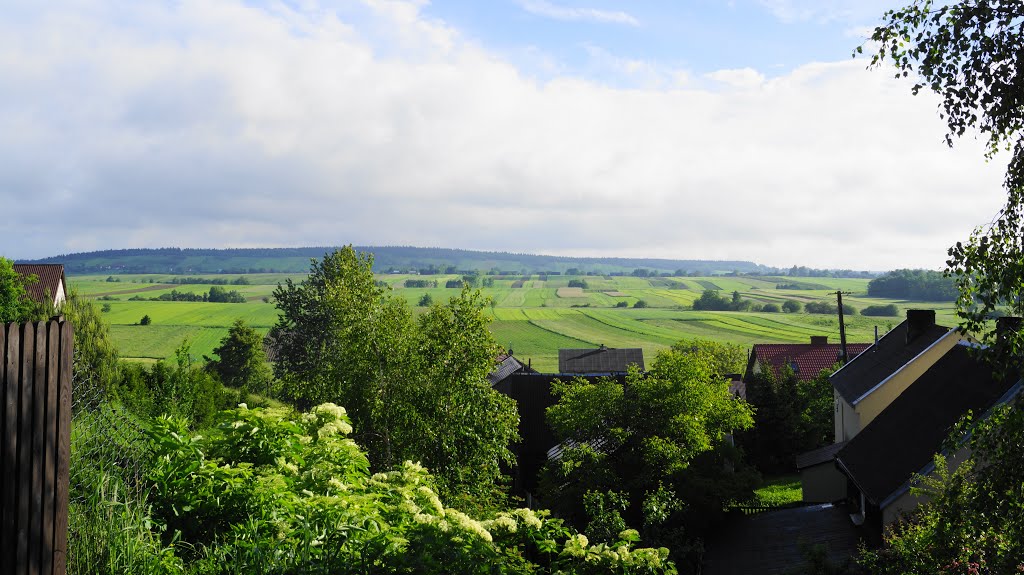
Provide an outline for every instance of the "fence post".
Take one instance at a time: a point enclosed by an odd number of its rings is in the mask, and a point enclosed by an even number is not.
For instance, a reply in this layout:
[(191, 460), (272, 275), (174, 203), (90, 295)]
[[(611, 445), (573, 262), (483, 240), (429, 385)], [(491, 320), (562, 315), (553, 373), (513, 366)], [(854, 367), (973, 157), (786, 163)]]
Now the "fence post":
[(70, 323), (56, 319), (47, 322), (0, 325), (0, 430), (0, 575), (66, 575), (71, 403), (71, 385), (73, 365), (73, 329)]

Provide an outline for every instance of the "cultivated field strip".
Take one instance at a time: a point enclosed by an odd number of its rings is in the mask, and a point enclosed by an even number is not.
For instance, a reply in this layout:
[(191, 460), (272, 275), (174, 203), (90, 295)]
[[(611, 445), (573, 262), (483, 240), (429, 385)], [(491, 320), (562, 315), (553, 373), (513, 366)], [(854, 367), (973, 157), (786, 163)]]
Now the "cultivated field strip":
[[(499, 345), (512, 347), (519, 359), (532, 360), (535, 368), (556, 371), (558, 349), (574, 347), (642, 347), (649, 356), (681, 339), (698, 337), (746, 345), (763, 342), (808, 342), (811, 335), (828, 336), (831, 343), (839, 341), (838, 320), (833, 314), (692, 311), (692, 304), (710, 284), (721, 289), (721, 296), (730, 298), (733, 290), (754, 304), (821, 301), (834, 301), (836, 289), (853, 292), (843, 300), (860, 310), (870, 305), (896, 304), (900, 311), (897, 317), (846, 316), (846, 325), (849, 342), (870, 342), (876, 325), (883, 334), (901, 321), (908, 307), (936, 309), (940, 324), (956, 325), (952, 302), (913, 302), (866, 297), (867, 280), (853, 279), (744, 276), (682, 277), (584, 276), (587, 288), (567, 288), (572, 276), (490, 276), (494, 286), (480, 289), (492, 302), (484, 311), (494, 319), (490, 327)], [(183, 340), (189, 340), (193, 358), (210, 355), (231, 324), (239, 317), (264, 334), (278, 319), (277, 307), (261, 300), (270, 299), (278, 283), (288, 278), (298, 281), (303, 277), (293, 274), (246, 274), (249, 285), (193, 284), (169, 284), (176, 276), (155, 274), (112, 276), (121, 281), (107, 281), (105, 275), (71, 277), (71, 286), (106, 310), (101, 313), (112, 326), (112, 334), (123, 358), (170, 359)], [(416, 315), (428, 309), (416, 304), (426, 294), (436, 303), (443, 303), (459, 293), (457, 288), (444, 288), (446, 281), (462, 277), (448, 273), (431, 276), (384, 274), (377, 278), (393, 288), (395, 296), (405, 299)], [(199, 294), (208, 292), (212, 285), (240, 292), (250, 301), (238, 304), (193, 302), (129, 301), (135, 295), (149, 299), (174, 290)], [(406, 280), (438, 281), (439, 288), (405, 288)], [(153, 321), (149, 326), (137, 325), (145, 314)], [(209, 276), (205, 279), (233, 279), (239, 276)], [(796, 286), (802, 289), (776, 289), (781, 284)], [(639, 299), (648, 305), (644, 308), (632, 308)], [(107, 299), (96, 300), (101, 294), (111, 294)]]

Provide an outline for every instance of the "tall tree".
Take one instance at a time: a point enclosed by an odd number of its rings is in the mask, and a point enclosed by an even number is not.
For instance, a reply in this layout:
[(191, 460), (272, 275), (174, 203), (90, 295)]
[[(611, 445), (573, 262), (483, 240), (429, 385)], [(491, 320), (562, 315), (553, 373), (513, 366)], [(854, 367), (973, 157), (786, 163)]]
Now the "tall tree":
[[(913, 93), (927, 88), (941, 96), (940, 113), (948, 125), (947, 145), (970, 130), (979, 133), (987, 142), (986, 158), (993, 159), (1003, 150), (1009, 150), (1010, 157), (1004, 180), (1007, 202), (990, 225), (976, 229), (966, 242), (959, 242), (948, 250), (948, 272), (955, 276), (959, 294), (956, 310), (963, 328), (986, 343), (995, 343), (996, 335), (988, 320), (1001, 306), (1008, 306), (1016, 315), (1024, 312), (1024, 166), (1024, 52), (1019, 48), (1024, 40), (1024, 4), (1017, 0), (957, 0), (936, 5), (932, 0), (917, 0), (908, 6), (886, 12), (870, 38), (879, 46), (871, 61), (875, 67), (889, 61), (896, 67), (896, 76), (914, 78)], [(1019, 356), (1024, 349), (1024, 334), (1016, 333), (999, 349), (1004, 362)]]
[(493, 368), (498, 348), (487, 328), (486, 300), (467, 288), (445, 305), (434, 305), (416, 321), (405, 302), (374, 282), (371, 256), (360, 254), (349, 246), (313, 262), (310, 276), (300, 284), (288, 282), (274, 291), (281, 317), (275, 329), (280, 343), (275, 371), (283, 383), (285, 396), (302, 406), (331, 401), (347, 408), (360, 443), (366, 446), (373, 467), (385, 469), (405, 460), (419, 461), (435, 472), (441, 491), (450, 497), (457, 493), (477, 497), (478, 502), (493, 501), (501, 464), (512, 462), (508, 446), (517, 436), (518, 418), (513, 401), (491, 389), (485, 375)]
[(263, 347), (263, 338), (257, 331), (246, 324), (244, 320), (238, 318), (213, 352), (218, 357), (207, 364), (220, 378), (221, 382), (226, 385), (251, 392), (256, 392), (270, 395), (270, 387), (272, 376)]
[[(726, 435), (749, 427), (752, 422), (750, 407), (730, 394), (728, 382), (717, 374), (722, 364), (711, 354), (683, 346), (660, 352), (646, 375), (633, 368), (626, 377), (624, 385), (613, 379), (594, 381), (579, 379), (554, 385), (557, 403), (547, 410), (547, 421), (563, 445), (560, 457), (549, 462), (541, 476), (544, 502), (580, 526), (590, 523), (616, 524), (621, 520), (644, 531), (644, 540), (680, 549), (679, 528), (693, 517), (685, 518), (684, 507), (692, 510), (704, 522), (707, 509), (721, 511), (724, 501), (742, 499), (754, 485), (747, 474), (720, 473), (738, 460), (738, 455), (725, 456), (730, 450)], [(704, 457), (717, 463), (694, 467)], [(704, 505), (706, 499), (717, 499), (710, 506)]]

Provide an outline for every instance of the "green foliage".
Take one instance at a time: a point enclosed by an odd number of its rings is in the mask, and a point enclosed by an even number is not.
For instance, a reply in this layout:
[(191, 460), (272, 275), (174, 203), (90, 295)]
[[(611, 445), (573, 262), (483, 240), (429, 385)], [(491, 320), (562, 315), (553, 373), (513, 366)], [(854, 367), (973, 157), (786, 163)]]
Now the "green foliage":
[(429, 293), (425, 293), (418, 301), (418, 307), (430, 307), (433, 303), (433, 298)]
[(889, 304), (887, 305), (876, 305), (868, 306), (861, 310), (861, 315), (868, 316), (873, 316), (894, 317), (900, 315), (899, 308), (894, 304)]
[(139, 322), (139, 325), (145, 326), (149, 325), (153, 322), (148, 314), (142, 317)]
[(223, 384), (249, 392), (261, 393), (268, 397), (271, 395), (272, 374), (267, 363), (266, 355), (263, 349), (263, 337), (255, 330), (247, 325), (243, 319), (237, 319), (218, 347), (214, 349), (217, 359), (208, 362), (207, 367), (218, 375)]
[(779, 305), (775, 303), (767, 303), (762, 306), (760, 311), (767, 313), (778, 313), (782, 310)]
[(91, 302), (79, 294), (73, 287), (68, 293), (61, 311), (74, 328), (76, 371), (89, 376), (93, 383), (107, 389), (118, 378), (118, 354), (111, 337), (109, 326)]
[[(1007, 195), (1006, 203), (991, 224), (974, 230), (967, 242), (959, 242), (948, 250), (947, 273), (953, 276), (959, 295), (956, 306), (962, 329), (985, 344), (996, 344), (997, 336), (989, 317), (1005, 306), (1013, 316), (1024, 314), (1024, 281), (1024, 218), (1024, 111), (1019, 102), (1020, 87), (1024, 82), (1024, 55), (1019, 51), (1024, 6), (1016, 0), (955, 0), (937, 7), (929, 0), (885, 13), (882, 24), (875, 28), (871, 39), (878, 44), (878, 52), (871, 58), (873, 67), (891, 61), (898, 77), (913, 74), (916, 81), (912, 89), (916, 95), (923, 87), (941, 96), (941, 113), (947, 124), (947, 144), (971, 130), (977, 130), (987, 142), (986, 157), (991, 159), (1004, 149), (1011, 151), (1003, 185)], [(998, 363), (1016, 362), (1024, 348), (1024, 335), (1017, 331), (993, 349)]]
[(786, 300), (782, 305), (783, 312), (788, 313), (797, 313), (802, 310), (802, 306), (800, 302), (793, 300)]
[(750, 309), (752, 303), (748, 300), (743, 300), (738, 291), (733, 291), (731, 299), (727, 299), (720, 295), (719, 291), (712, 289), (706, 289), (698, 299), (693, 302), (693, 310), (718, 311), (746, 311)]
[(862, 553), (862, 562), (874, 574), (976, 573), (980, 575), (1024, 572), (1024, 484), (1019, 473), (1024, 467), (1024, 416), (1019, 407), (1001, 406), (989, 417), (975, 424), (964, 422), (949, 440), (950, 446), (960, 446), (964, 441), (971, 454), (969, 459), (955, 468), (940, 454), (935, 457), (936, 476), (922, 479), (916, 491), (929, 497), (930, 501), (920, 506), (914, 516), (886, 534), (884, 548)]
[(219, 410), (238, 402), (238, 394), (226, 389), (207, 371), (193, 364), (187, 343), (183, 343), (177, 350), (175, 364), (171, 366), (161, 360), (148, 367), (134, 363), (125, 363), (120, 366), (119, 376), (110, 389), (111, 397), (134, 413), (146, 417), (164, 415), (176, 417), (186, 422), (191, 428), (200, 428), (211, 423), (214, 414)]
[(810, 381), (801, 381), (788, 365), (777, 376), (770, 366), (763, 366), (747, 385), (747, 399), (754, 408), (754, 424), (752, 429), (738, 435), (737, 439), (751, 460), (762, 472), (769, 473), (787, 472), (793, 468), (795, 455), (829, 444), (834, 437), (833, 416), (833, 392), (828, 377), (833, 370), (824, 370)]
[(156, 458), (148, 476), (154, 486), (151, 496), (153, 525), (184, 561), (185, 572), (199, 574), (243, 573), (318, 574), (377, 573), (556, 574), (675, 574), (667, 549), (637, 548), (637, 532), (625, 530), (609, 542), (594, 545), (546, 513), (527, 510), (502, 511), (482, 521), (443, 504), (434, 487), (434, 478), (421, 466), (407, 461), (392, 471), (370, 475), (367, 457), (348, 436), (352, 429), (344, 409), (325, 403), (302, 415), (284, 409), (250, 410), (244, 407), (221, 414), (215, 433), (190, 436), (181, 423), (164, 417), (153, 422), (148, 433)]
[(26, 287), (38, 281), (38, 277), (33, 275), (23, 276), (15, 271), (11, 260), (0, 257), (0, 323), (9, 322), (16, 322), (20, 323), (43, 320), (54, 314), (51, 306), (33, 301), (28, 294)]
[(312, 263), (311, 275), (298, 286), (289, 281), (274, 292), (281, 315), (277, 330), (280, 347), (275, 370), (284, 385), (285, 396), (300, 406), (331, 400), (347, 405), (356, 427), (358, 440), (366, 447), (374, 469), (387, 469), (407, 459), (421, 462), (435, 473), (441, 492), (447, 498), (459, 496), (486, 506), (501, 501), (500, 466), (513, 460), (508, 446), (517, 436), (518, 417), (513, 401), (491, 389), (485, 375), (492, 369), (499, 349), (487, 328), (486, 300), (466, 287), (445, 305), (435, 305), (415, 321), (405, 302), (374, 283), (371, 258), (346, 247)]
[(635, 302), (632, 307), (635, 308), (644, 308), (648, 307), (648, 303), (645, 300), (641, 299)]
[[(830, 301), (816, 301), (812, 302), (807, 302), (804, 306), (804, 311), (811, 314), (827, 314), (834, 315), (838, 313), (838, 304)], [(856, 315), (857, 310), (848, 304), (843, 304), (843, 311), (844, 315)]]
[(627, 375), (624, 386), (611, 378), (592, 382), (581, 379), (556, 383), (553, 389), (558, 402), (547, 410), (548, 424), (563, 443), (561, 457), (548, 463), (542, 474), (542, 496), (561, 515), (577, 525), (601, 526), (605, 534), (612, 532), (620, 514), (626, 525), (640, 526), (645, 539), (687, 553), (690, 540), (700, 534), (702, 527), (694, 527), (687, 539), (682, 533), (687, 520), (695, 524), (708, 521), (708, 510), (721, 510), (724, 501), (748, 497), (754, 481), (748, 473), (724, 473), (727, 459), (736, 462), (739, 455), (729, 452), (723, 441), (724, 435), (750, 426), (752, 422), (750, 407), (730, 395), (727, 382), (716, 375), (719, 369), (715, 355), (687, 346), (660, 352), (646, 375), (633, 368)]
[(891, 271), (871, 280), (868, 284), (868, 295), (874, 297), (915, 300), (922, 301), (952, 301), (957, 298), (958, 292), (953, 280), (939, 272), (928, 270), (920, 270), (901, 269)]
[(181, 573), (184, 567), (171, 548), (161, 542), (159, 533), (153, 529), (153, 523), (146, 500), (146, 491), (127, 462), (144, 458), (138, 444), (128, 439), (136, 437), (135, 423), (112, 402), (105, 402), (90, 410), (80, 410), (73, 416), (71, 434), (68, 522), (68, 574), (119, 575), (127, 573), (146, 575)]
[(585, 279), (573, 279), (568, 281), (568, 287), (572, 288), (573, 287), (585, 289), (589, 289), (589, 285)]
[(628, 302), (624, 301), (618, 301), (615, 306), (617, 308), (625, 308), (629, 307), (629, 306)]
[(696, 355), (703, 361), (709, 362), (713, 374), (720, 376), (742, 373), (745, 368), (747, 357), (746, 348), (736, 344), (719, 342), (711, 340), (696, 338), (697, 339), (681, 340), (672, 345), (672, 351), (685, 355)]

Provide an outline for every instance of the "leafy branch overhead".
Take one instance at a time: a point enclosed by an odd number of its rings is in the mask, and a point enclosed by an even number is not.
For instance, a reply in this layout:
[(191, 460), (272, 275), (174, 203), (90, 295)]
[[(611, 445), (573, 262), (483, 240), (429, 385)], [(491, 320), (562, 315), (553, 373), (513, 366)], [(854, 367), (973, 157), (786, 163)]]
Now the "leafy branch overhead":
[[(1024, 276), (1024, 239), (1021, 234), (1024, 210), (1024, 51), (1021, 47), (1024, 36), (1024, 4), (1016, 0), (962, 0), (938, 6), (931, 0), (919, 0), (908, 6), (887, 12), (870, 38), (879, 46), (871, 61), (873, 67), (889, 62), (896, 67), (898, 77), (912, 77), (917, 81), (912, 89), (915, 94), (925, 87), (941, 96), (941, 115), (948, 125), (947, 144), (974, 129), (987, 141), (986, 157), (993, 159), (1004, 149), (1011, 153), (1003, 182), (1008, 199), (992, 223), (976, 230), (966, 242), (959, 242), (948, 250), (947, 273), (954, 276), (960, 293), (956, 308), (964, 330), (992, 345), (997, 338), (989, 320), (1008, 308), (1011, 313), (1022, 314), (1022, 280)], [(1019, 334), (998, 348), (1003, 363), (1024, 349), (1024, 342)]]

